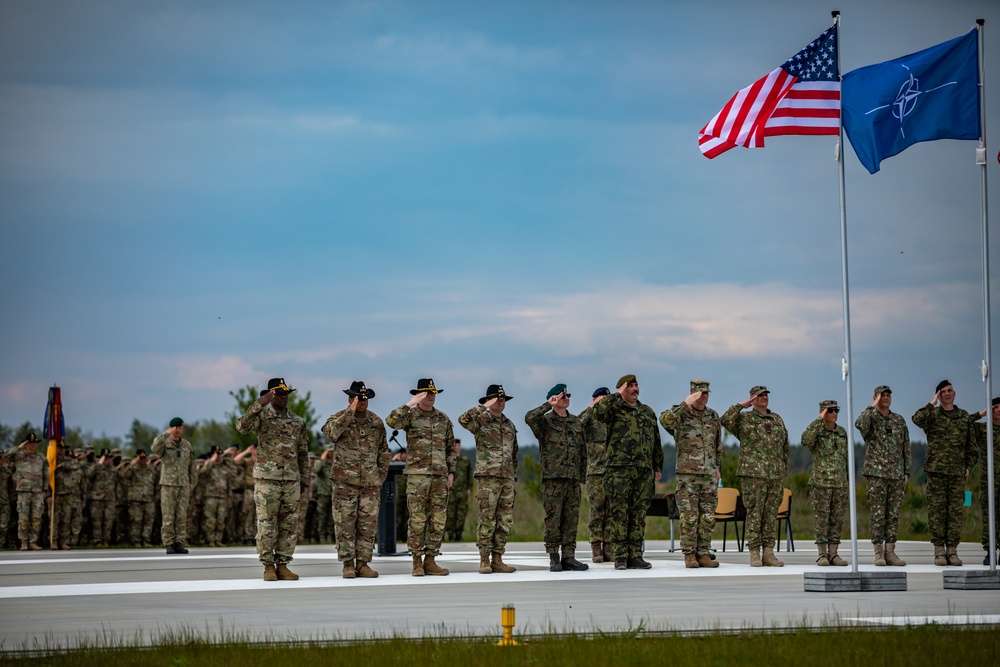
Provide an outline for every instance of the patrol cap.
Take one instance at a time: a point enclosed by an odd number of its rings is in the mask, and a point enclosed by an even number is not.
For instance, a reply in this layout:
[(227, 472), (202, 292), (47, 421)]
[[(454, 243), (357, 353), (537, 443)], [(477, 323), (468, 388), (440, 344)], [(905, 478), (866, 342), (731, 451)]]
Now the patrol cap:
[(593, 398), (610, 395), (610, 391), (607, 387), (603, 387), (603, 386), (598, 388), (593, 392), (592, 397)]
[(550, 389), (547, 394), (547, 399), (560, 394), (565, 393), (569, 398), (570, 394), (566, 393), (567, 385), (561, 383), (557, 384)]
[(73, 450), (74, 455), (78, 457), (82, 456), (85, 454), (85, 450), (82, 448), (77, 448)]
[(633, 374), (628, 374), (619, 378), (616, 384), (616, 389), (621, 387), (629, 383), (637, 382), (637, 377)]
[(169, 423), (169, 427), (174, 427), (183, 426), (184, 422), (183, 421), (180, 417), (176, 417), (172, 419), (171, 419)]
[(709, 388), (710, 384), (708, 381), (700, 380), (691, 380), (690, 387), (691, 393), (700, 392), (710, 392)]
[(122, 452), (120, 448), (113, 448), (111, 451), (112, 456), (121, 456)]
[(819, 403), (819, 408), (821, 412), (828, 409), (839, 411), (839, 407), (836, 400), (824, 400)]
[(764, 394), (769, 394), (769, 391), (766, 386), (760, 385), (756, 385), (750, 389), (749, 393), (753, 396)]
[(939, 392), (949, 385), (950, 387), (952, 383), (949, 380), (945, 379), (938, 383), (936, 387), (936, 392)]
[(873, 395), (877, 395), (883, 393), (892, 394), (892, 391), (890, 387), (886, 385), (878, 385), (874, 390)]

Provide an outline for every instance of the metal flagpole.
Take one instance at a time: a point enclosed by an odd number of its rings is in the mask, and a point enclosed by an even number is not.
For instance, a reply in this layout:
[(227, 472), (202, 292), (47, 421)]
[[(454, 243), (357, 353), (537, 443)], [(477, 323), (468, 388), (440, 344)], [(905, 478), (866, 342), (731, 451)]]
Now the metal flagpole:
[(984, 68), (984, 19), (977, 19), (979, 62), (980, 112), (980, 145), (977, 151), (977, 163), (981, 168), (981, 202), (983, 258), (984, 330), (984, 357), (981, 368), (986, 390), (987, 419), (986, 424), (986, 457), (987, 497), (989, 536), (989, 557), (990, 569), (995, 571), (997, 566), (996, 552), (995, 493), (993, 441), (991, 355), (991, 324), (989, 262), (988, 207), (987, 200), (985, 75)]
[[(845, 428), (847, 435), (849, 507), (851, 539), (851, 564), (852, 572), (858, 572), (856, 489), (854, 454), (854, 439), (853, 435), (854, 425), (852, 399), (850, 316), (849, 300), (848, 256), (847, 233), (844, 152), (844, 137), (843, 122), (841, 118), (837, 158), (839, 165), (840, 207), (842, 267), (843, 317), (844, 324), (845, 354), (842, 364), (842, 376), (846, 384), (846, 421)], [(838, 74), (840, 71), (840, 11), (831, 11), (832, 16), (837, 27), (837, 38)]]

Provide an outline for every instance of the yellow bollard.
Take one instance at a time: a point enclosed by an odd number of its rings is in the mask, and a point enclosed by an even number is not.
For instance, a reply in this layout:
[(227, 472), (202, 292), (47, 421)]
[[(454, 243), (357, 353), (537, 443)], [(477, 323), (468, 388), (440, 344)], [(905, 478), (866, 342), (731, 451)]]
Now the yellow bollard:
[(512, 634), (515, 623), (515, 607), (511, 604), (506, 604), (501, 611), (501, 622), (503, 629), (503, 636), (497, 644), (499, 646), (515, 646), (519, 644), (513, 639)]

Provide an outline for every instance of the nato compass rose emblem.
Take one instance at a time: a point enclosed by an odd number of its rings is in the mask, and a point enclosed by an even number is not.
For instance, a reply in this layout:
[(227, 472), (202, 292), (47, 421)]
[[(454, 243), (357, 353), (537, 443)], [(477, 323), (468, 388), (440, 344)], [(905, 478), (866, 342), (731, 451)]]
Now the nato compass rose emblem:
[(899, 120), (901, 137), (906, 137), (903, 125), (904, 119), (916, 110), (920, 96), (925, 95), (952, 85), (957, 85), (958, 81), (952, 81), (925, 91), (920, 91), (920, 81), (906, 65), (901, 65), (908, 72), (908, 78), (901, 86), (894, 101), (890, 104), (880, 106), (868, 111), (865, 115), (891, 107), (893, 116)]

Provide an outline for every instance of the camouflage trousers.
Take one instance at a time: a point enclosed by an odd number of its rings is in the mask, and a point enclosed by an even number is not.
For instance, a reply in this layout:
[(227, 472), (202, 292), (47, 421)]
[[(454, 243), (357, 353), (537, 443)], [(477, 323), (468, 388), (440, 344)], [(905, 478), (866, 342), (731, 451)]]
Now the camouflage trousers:
[(117, 509), (115, 502), (111, 500), (91, 500), (90, 507), (90, 513), (93, 529), (93, 539), (95, 543), (102, 544), (110, 544), (115, 517)]
[(675, 497), (680, 517), (680, 540), (683, 554), (710, 554), (711, 545), (715, 522), (715, 512), (718, 502), (718, 487), (714, 474), (678, 474)]
[(608, 508), (609, 532), (614, 558), (637, 558), (642, 556), (646, 514), (654, 488), (653, 472), (650, 468), (630, 466), (632, 467), (607, 467), (605, 474), (605, 488)]
[(300, 484), (298, 480), (280, 480), (256, 479), (254, 493), (257, 518), (256, 546), (260, 561), (265, 564), (278, 564), (291, 562), (297, 542), (296, 533), (300, 495)]
[(964, 477), (959, 475), (943, 475), (928, 473), (926, 489), (928, 512), (928, 525), (932, 544), (936, 546), (958, 546), (961, 540), (961, 533), (964, 520), (964, 502), (965, 488)]
[(847, 488), (838, 488), (810, 486), (810, 503), (814, 516), (814, 529), (815, 541), (816, 545), (835, 544), (840, 544), (843, 525), (849, 505), (849, 496)]
[(870, 534), (872, 543), (879, 545), (885, 543), (894, 544), (897, 540), (901, 506), (904, 496), (905, 483), (903, 479), (891, 479), (866, 476), (866, 496), (870, 511)]
[(133, 544), (137, 546), (150, 544), (155, 516), (155, 504), (153, 500), (144, 501), (138, 500), (129, 500), (129, 518), (131, 533), (130, 539)]
[(55, 527), (56, 542), (73, 546), (78, 545), (81, 527), (81, 503), (79, 495), (65, 494), (56, 496), (53, 510)]
[(741, 491), (746, 509), (746, 515), (744, 541), (749, 548), (773, 548), (776, 537), (776, 516), (783, 498), (783, 480), (746, 477), (741, 477)]
[(454, 488), (449, 491), (445, 532), (448, 538), (455, 541), (461, 541), (463, 536), (464, 528), (469, 508), (469, 494), (466, 492), (455, 492)]
[(334, 523), (332, 511), (332, 495), (318, 495), (314, 497), (316, 501), (317, 525), (317, 531), (320, 542), (329, 542), (333, 541), (334, 531)]
[(587, 475), (587, 494), (589, 506), (588, 529), (589, 541), (593, 543), (602, 542), (610, 542), (609, 528), (607, 514), (607, 503), (604, 479), (604, 475)]
[(188, 509), (190, 498), (190, 489), (186, 486), (161, 486), (161, 492), (160, 496), (162, 517), (161, 532), (163, 544), (169, 546), (175, 543), (185, 544), (187, 540), (187, 529)]
[(204, 501), (203, 512), (203, 529), (206, 542), (210, 544), (222, 542), (226, 524), (227, 506), (227, 498), (223, 497), (206, 497)]
[(407, 507), (409, 516), (407, 546), (410, 552), (415, 555), (439, 556), (447, 517), (448, 490), (447, 477), (442, 475), (409, 474), (407, 484)]
[(9, 495), (6, 488), (7, 480), (0, 477), (0, 483), (4, 486), (3, 491), (0, 495), (0, 546), (6, 546), (7, 535), (9, 527), (10, 517), (11, 512)]
[(254, 499), (254, 487), (250, 487), (244, 490), (243, 515), (242, 519), (243, 525), (243, 534), (241, 539), (246, 540), (255, 539), (257, 522), (256, 517), (256, 503)]
[(35, 492), (29, 491), (17, 491), (18, 537), (22, 544), (38, 542), (44, 506), (44, 493), (40, 491)]
[(371, 561), (377, 534), (377, 524), (380, 502), (380, 486), (358, 486), (334, 482), (332, 501), (338, 553), (338, 559), (342, 562), (354, 559), (365, 562)]
[(543, 479), (541, 485), (541, 493), (544, 512), (544, 540), (546, 552), (558, 554), (561, 546), (565, 558), (575, 556), (581, 497), (580, 481), (568, 479)]
[(243, 533), (243, 519), (244, 509), (243, 504), (245, 495), (243, 490), (229, 492), (229, 504), (226, 516), (225, 541), (230, 542), (241, 542), (245, 539)]
[[(981, 543), (984, 549), (989, 550), (989, 518), (987, 476), (985, 470), (987, 470), (984, 459), (982, 463), (983, 467), (980, 472), (981, 476), (980, 495), (980, 504), (982, 520), (982, 532)], [(994, 521), (995, 525), (994, 530), (997, 545), (1000, 545), (1000, 479), (994, 477)]]
[(298, 510), (298, 518), (296, 528), (297, 539), (303, 542), (306, 534), (306, 523), (308, 518), (310, 502), (309, 493), (305, 492), (300, 494)]
[(485, 551), (503, 554), (513, 525), (513, 509), (516, 493), (514, 478), (490, 476), (478, 477), (478, 486), (476, 497), (479, 513), (479, 522), (477, 530), (477, 545), (481, 553)]

